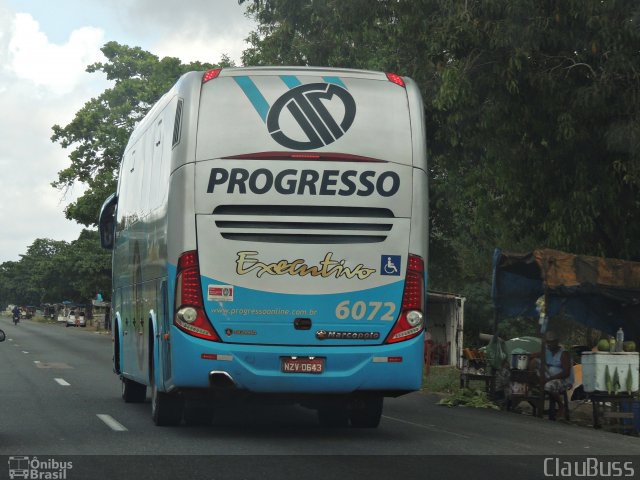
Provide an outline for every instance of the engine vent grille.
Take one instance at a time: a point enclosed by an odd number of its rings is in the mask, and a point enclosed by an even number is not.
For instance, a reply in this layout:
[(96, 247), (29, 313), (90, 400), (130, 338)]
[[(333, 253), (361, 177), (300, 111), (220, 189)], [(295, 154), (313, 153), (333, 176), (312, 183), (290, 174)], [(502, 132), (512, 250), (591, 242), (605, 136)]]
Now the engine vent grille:
[(252, 205), (221, 205), (214, 210), (215, 224), (223, 238), (231, 240), (254, 242), (309, 244), (324, 244), (377, 243), (385, 241), (393, 226), (394, 215), (391, 210), (383, 208), (310, 206)]

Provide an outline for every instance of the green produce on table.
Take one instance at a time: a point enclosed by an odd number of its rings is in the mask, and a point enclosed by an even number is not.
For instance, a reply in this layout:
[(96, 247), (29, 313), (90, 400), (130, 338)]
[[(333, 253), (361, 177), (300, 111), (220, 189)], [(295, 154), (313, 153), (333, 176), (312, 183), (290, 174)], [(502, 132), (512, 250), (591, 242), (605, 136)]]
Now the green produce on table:
[(612, 380), (614, 394), (617, 394), (620, 390), (621, 389), (618, 371), (618, 370), (617, 366), (614, 371), (613, 382)]

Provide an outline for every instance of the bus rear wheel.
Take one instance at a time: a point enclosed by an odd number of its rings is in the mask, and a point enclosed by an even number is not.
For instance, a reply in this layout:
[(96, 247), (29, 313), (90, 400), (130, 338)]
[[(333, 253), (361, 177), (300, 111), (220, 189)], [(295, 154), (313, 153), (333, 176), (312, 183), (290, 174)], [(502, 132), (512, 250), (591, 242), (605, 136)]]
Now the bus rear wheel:
[(193, 405), (185, 405), (184, 410), (184, 418), (186, 426), (207, 426), (212, 424), (214, 415), (214, 410), (211, 406)]
[(349, 414), (346, 405), (327, 405), (318, 408), (317, 413), (319, 422), (322, 427), (335, 428), (344, 428), (349, 426)]
[(349, 413), (349, 417), (352, 427), (359, 428), (377, 428), (380, 422), (383, 406), (383, 396), (373, 396), (359, 399), (352, 405)]
[(183, 400), (181, 397), (164, 392), (160, 392), (154, 384), (152, 387), (152, 419), (157, 426), (175, 426), (181, 423), (183, 412)]
[(146, 385), (142, 384), (126, 378), (122, 378), (122, 396), (123, 400), (127, 403), (143, 403), (146, 399)]

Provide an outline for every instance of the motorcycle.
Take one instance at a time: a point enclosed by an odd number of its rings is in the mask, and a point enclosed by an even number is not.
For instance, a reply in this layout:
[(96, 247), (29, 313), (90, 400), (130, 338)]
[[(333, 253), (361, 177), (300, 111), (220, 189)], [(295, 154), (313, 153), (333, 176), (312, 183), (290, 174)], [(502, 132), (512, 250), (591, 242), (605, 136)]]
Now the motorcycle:
[(18, 324), (20, 319), (20, 315), (18, 314), (13, 314), (13, 319), (14, 325), (16, 325)]

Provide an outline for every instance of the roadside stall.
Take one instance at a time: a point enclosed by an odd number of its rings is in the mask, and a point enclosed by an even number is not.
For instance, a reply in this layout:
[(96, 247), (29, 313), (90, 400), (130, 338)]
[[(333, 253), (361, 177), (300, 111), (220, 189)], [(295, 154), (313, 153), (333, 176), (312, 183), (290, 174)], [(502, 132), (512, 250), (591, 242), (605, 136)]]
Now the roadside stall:
[(450, 293), (427, 291), (427, 327), (428, 337), (425, 341), (425, 365), (444, 365), (462, 367), (463, 334), (464, 330), (464, 309), (465, 297)]
[[(628, 426), (632, 431), (640, 421), (640, 400), (638, 396), (638, 354), (635, 347), (640, 339), (640, 262), (635, 262), (573, 254), (549, 249), (534, 250), (528, 253), (514, 253), (495, 249), (493, 261), (493, 287), (492, 294), (495, 310), (495, 329), (497, 333), (501, 320), (512, 317), (530, 317), (538, 320), (540, 335), (547, 331), (549, 319), (561, 314), (585, 326), (594, 328), (613, 338), (624, 334), (625, 348), (635, 351), (625, 351), (609, 346), (610, 351), (584, 352), (582, 356), (582, 382), (584, 391), (593, 404), (594, 426), (604, 426), (605, 422), (618, 428)], [(537, 405), (537, 415), (542, 416), (544, 395), (532, 396)], [(521, 398), (527, 399), (528, 393), (524, 387)], [(526, 374), (515, 374), (525, 378)]]

